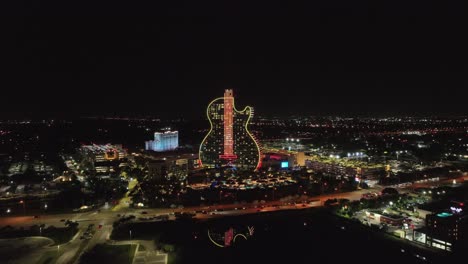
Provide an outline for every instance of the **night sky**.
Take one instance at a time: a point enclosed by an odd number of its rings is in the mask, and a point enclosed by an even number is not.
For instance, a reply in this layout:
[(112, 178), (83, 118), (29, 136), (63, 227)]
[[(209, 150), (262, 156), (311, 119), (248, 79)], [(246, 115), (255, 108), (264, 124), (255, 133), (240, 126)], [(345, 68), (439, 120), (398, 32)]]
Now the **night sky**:
[(257, 114), (285, 116), (292, 114), (305, 115), (340, 114), (355, 115), (414, 114), (467, 114), (463, 90), (467, 88), (467, 44), (463, 1), (333, 1), (270, 1), (254, 5), (249, 1), (214, 1), (201, 3), (197, 1), (153, 1), (161, 4), (110, 2), (104, 4), (76, 1), (72, 4), (67, 1), (13, 1), (1, 4), (0, 13), (14, 16), (2, 19), (1, 30), (1, 117), (105, 115), (148, 115), (172, 117), (202, 118), (209, 100), (222, 95), (224, 88), (233, 88), (236, 95), (238, 108), (248, 105), (254, 106)]

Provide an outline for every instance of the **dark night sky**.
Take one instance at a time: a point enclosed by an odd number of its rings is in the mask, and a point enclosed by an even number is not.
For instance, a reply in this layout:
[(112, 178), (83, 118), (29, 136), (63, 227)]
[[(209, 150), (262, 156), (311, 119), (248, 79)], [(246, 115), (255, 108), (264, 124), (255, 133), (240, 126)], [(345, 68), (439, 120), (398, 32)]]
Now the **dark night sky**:
[(222, 95), (224, 88), (235, 88), (238, 107), (251, 104), (260, 115), (313, 114), (381, 114), (448, 113), (467, 114), (463, 92), (467, 87), (466, 33), (463, 1), (335, 1), (289, 1), (284, 3), (273, 1), (254, 5), (240, 1), (213, 1), (209, 3), (168, 1), (163, 4), (109, 2), (105, 4), (79, 2), (12, 1), (7, 8), (1, 6), (0, 13), (22, 15), (2, 19), (1, 63), (3, 67), (1, 81), (2, 98), (0, 109), (4, 117), (37, 114), (49, 115), (128, 114), (201, 117), (209, 100)]

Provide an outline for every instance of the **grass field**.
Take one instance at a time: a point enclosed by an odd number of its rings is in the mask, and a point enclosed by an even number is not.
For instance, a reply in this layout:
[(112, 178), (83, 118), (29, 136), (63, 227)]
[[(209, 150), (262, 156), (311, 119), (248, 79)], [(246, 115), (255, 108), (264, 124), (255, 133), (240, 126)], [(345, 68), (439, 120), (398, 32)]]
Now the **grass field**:
[(49, 238), (53, 240), (57, 244), (62, 244), (67, 242), (71, 240), (78, 230), (77, 226), (67, 227), (63, 227), (57, 228), (52, 226), (44, 228), (40, 231), (38, 226), (34, 226), (29, 229), (6, 229), (0, 230), (0, 238), (15, 238), (26, 237), (41, 236)]
[(136, 244), (126, 245), (114, 245), (98, 244), (92, 249), (84, 254), (83, 255), (80, 260), (80, 263), (101, 263), (124, 264), (131, 264), (136, 250)]

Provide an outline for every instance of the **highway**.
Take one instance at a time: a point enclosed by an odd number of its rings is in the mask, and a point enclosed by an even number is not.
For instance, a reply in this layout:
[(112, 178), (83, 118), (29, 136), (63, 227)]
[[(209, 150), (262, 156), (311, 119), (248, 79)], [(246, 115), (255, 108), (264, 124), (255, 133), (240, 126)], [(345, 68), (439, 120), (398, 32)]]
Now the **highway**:
[[(52, 225), (58, 227), (64, 226), (65, 220), (77, 221), (79, 224), (79, 230), (77, 234), (71, 241), (60, 246), (46, 247), (39, 249), (44, 252), (53, 250), (57, 250), (58, 258), (56, 263), (78, 263), (79, 256), (88, 249), (99, 243), (103, 243), (108, 242), (112, 229), (113, 222), (119, 219), (119, 215), (136, 215), (134, 221), (143, 221), (138, 218), (145, 218), (163, 215), (170, 215), (170, 219), (174, 219), (174, 213), (191, 213), (198, 212), (194, 217), (199, 219), (203, 219), (228, 216), (285, 210), (292, 210), (323, 206), (324, 202), (329, 199), (348, 199), (352, 201), (361, 199), (362, 195), (369, 192), (379, 192), (384, 188), (379, 185), (373, 188), (358, 190), (350, 192), (328, 194), (311, 197), (304, 195), (295, 199), (295, 201), (271, 201), (263, 203), (229, 204), (189, 207), (180, 209), (154, 208), (134, 209), (120, 204), (113, 208), (103, 208), (87, 212), (63, 214), (57, 214), (41, 215), (38, 219), (31, 216), (22, 216), (0, 217), (0, 227), (8, 225), (15, 227), (27, 227), (37, 224), (44, 224), (48, 226)], [(436, 186), (442, 184), (450, 184), (453, 180), (451, 179), (438, 182), (419, 182), (403, 188), (398, 188), (401, 193), (410, 192), (415, 186), (420, 187), (425, 187)], [(91, 239), (81, 239), (84, 233), (90, 229)], [(455, 179), (457, 183), (468, 180), (467, 176)], [(37, 251), (30, 254), (32, 260), (38, 256)], [(92, 228), (88, 229), (89, 224), (93, 224)], [(21, 259), (23, 260), (28, 257), (25, 256)]]
[[(117, 207), (97, 210), (86, 212), (63, 214), (55, 214), (41, 215), (38, 219), (32, 216), (22, 216), (0, 217), (0, 226), (27, 227), (37, 224), (38, 225), (44, 224), (48, 226), (52, 225), (58, 227), (64, 227), (66, 220), (75, 221), (79, 223), (79, 230), (77, 234), (70, 242), (60, 245), (49, 246), (38, 249), (25, 256), (18, 259), (18, 263), (34, 263), (41, 254), (54, 252), (58, 256), (55, 263), (61, 264), (72, 263), (77, 263), (82, 253), (99, 243), (109, 242), (113, 222), (119, 219), (119, 215), (136, 215), (135, 221), (142, 217), (146, 218), (163, 215), (170, 215), (170, 219), (175, 219), (174, 213), (189, 213), (206, 211), (206, 214), (200, 213), (196, 214), (194, 218), (204, 219), (211, 218), (271, 211), (302, 209), (309, 207), (322, 206), (324, 201), (335, 198), (344, 198), (352, 200), (356, 200), (360, 199), (362, 194), (372, 190), (359, 190), (353, 192), (330, 194), (313, 197), (302, 196), (295, 199), (298, 201), (315, 201), (312, 203), (307, 203), (303, 204), (302, 202), (286, 204), (284, 202), (276, 201), (254, 204), (224, 204), (212, 206), (201, 206), (178, 209), (159, 208), (155, 209), (148, 208), (140, 209), (135, 209), (123, 206), (120, 203)], [(81, 239), (90, 224), (94, 225), (91, 229), (91, 239)], [(164, 257), (155, 251), (153, 258)], [(375, 189), (372, 191), (379, 191)]]

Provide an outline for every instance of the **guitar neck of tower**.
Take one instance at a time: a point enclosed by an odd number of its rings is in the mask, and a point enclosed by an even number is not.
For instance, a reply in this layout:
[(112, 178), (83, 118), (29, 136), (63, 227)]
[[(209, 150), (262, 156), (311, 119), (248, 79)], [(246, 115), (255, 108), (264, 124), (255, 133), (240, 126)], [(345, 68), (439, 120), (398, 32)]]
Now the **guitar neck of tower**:
[(234, 102), (233, 91), (230, 89), (226, 89), (224, 95), (224, 152), (221, 158), (228, 159), (234, 159), (237, 157), (234, 153), (233, 129), (233, 114)]

